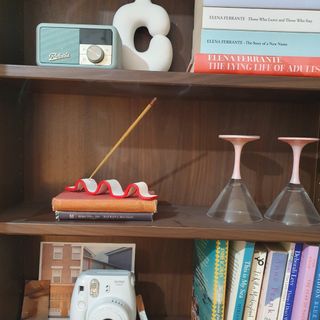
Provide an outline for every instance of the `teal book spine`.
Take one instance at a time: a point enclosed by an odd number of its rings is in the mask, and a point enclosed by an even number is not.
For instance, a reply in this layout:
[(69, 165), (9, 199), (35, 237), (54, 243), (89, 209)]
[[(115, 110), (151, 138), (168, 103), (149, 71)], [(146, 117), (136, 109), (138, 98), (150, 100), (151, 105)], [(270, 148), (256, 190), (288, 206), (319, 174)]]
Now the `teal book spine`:
[(246, 242), (242, 266), (241, 269), (240, 280), (238, 289), (237, 294), (234, 314), (233, 316), (233, 320), (242, 320), (243, 313), (244, 309), (248, 287), (249, 280), (251, 269), (252, 262), (254, 251), (254, 243), (252, 242)]
[(284, 56), (319, 57), (320, 55), (320, 33), (306, 33), (284, 32), (245, 31), (226, 30), (202, 29), (201, 34), (201, 38), (200, 53), (231, 54), (246, 54), (261, 55)]
[(192, 312), (195, 318), (210, 320), (219, 320), (224, 319), (225, 298), (227, 266), (228, 248), (228, 241), (224, 240), (196, 240), (195, 243), (194, 266), (193, 287)]

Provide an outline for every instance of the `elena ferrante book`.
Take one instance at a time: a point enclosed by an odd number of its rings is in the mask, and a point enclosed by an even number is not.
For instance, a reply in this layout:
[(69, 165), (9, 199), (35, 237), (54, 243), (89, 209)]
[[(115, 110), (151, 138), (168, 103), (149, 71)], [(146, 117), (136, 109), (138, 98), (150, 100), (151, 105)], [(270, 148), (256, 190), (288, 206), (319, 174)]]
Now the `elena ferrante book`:
[(196, 54), (194, 58), (194, 72), (197, 73), (233, 74), (244, 74), (267, 75), (292, 76), (305, 76), (320, 77), (320, 57), (302, 57), (298, 56), (294, 57), (288, 56), (277, 56), (255, 55), (233, 54)]
[(306, 32), (318, 32), (320, 29), (320, 11), (312, 10), (288, 10), (280, 9), (276, 10), (272, 9), (252, 8), (241, 8), (219, 7), (203, 7), (202, 28), (207, 29), (249, 30), (264, 31)]
[(320, 33), (283, 32), (250, 31), (211, 29), (202, 29), (201, 32), (200, 51), (195, 48), (194, 53), (239, 54), (265, 55), (278, 56), (295, 56), (316, 57), (320, 57)]
[(226, 285), (227, 269), (228, 247), (228, 240), (195, 240), (194, 270), (193, 275), (193, 294), (191, 311), (192, 315), (192, 319), (204, 319), (219, 320), (224, 319), (225, 309), (225, 299)]
[(260, 8), (271, 8), (275, 9), (277, 8), (284, 9), (282, 8), (289, 9), (320, 9), (320, 2), (317, 0), (270, 0), (266, 1), (256, 0), (245, 0), (241, 1), (237, 0), (201, 0), (204, 6), (230, 7), (237, 7)]
[(254, 243), (245, 241), (231, 241), (229, 245), (228, 271), (227, 282), (227, 291), (228, 293), (226, 301), (226, 320), (241, 320), (242, 318), (245, 301), (247, 292), (252, 260), (254, 251)]
[(302, 252), (301, 260), (298, 277), (296, 291), (294, 299), (292, 314), (291, 320), (307, 320), (309, 311), (311, 297), (314, 279), (318, 256), (319, 250), (319, 246), (315, 244), (304, 244)]
[(278, 244), (268, 243), (266, 245), (268, 252), (267, 259), (263, 281), (259, 303), (258, 310), (257, 319), (262, 320), (277, 320), (278, 311), (283, 283), (285, 271), (287, 260), (287, 253), (282, 246)]
[(252, 263), (251, 270), (248, 287), (246, 300), (243, 319), (250, 320), (255, 320), (257, 315), (258, 305), (262, 284), (265, 267), (267, 256), (267, 250), (265, 246), (260, 243), (256, 243), (255, 246)]

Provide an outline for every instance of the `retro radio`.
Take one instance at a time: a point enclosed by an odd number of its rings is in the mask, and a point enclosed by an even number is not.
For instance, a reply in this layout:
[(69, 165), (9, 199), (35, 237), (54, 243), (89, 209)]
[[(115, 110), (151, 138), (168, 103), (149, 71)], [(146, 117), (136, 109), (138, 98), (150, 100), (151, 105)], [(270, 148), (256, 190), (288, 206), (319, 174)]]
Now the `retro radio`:
[(111, 69), (121, 67), (121, 41), (118, 33), (115, 27), (107, 25), (64, 24), (41, 23), (37, 27), (37, 38), (36, 42), (37, 46), (36, 55), (38, 65), (49, 66), (93, 67)]

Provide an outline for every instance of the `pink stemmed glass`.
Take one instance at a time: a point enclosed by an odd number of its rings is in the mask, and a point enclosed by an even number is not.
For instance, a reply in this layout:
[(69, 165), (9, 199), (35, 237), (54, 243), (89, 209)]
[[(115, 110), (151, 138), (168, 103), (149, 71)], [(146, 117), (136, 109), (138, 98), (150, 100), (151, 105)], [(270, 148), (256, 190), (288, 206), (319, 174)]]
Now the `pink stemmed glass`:
[(258, 140), (260, 136), (234, 135), (219, 135), (219, 138), (226, 140), (232, 143), (234, 147), (235, 155), (234, 167), (232, 176), (228, 183), (222, 191), (207, 213), (208, 216), (229, 223), (244, 224), (261, 221), (262, 219), (262, 215), (254, 202), (245, 184), (241, 178), (240, 169), (240, 161), (242, 149), (245, 144), (252, 141)]
[(279, 140), (287, 143), (291, 146), (293, 153), (293, 168), (290, 182), (288, 184), (275, 199), (265, 214), (265, 218), (275, 221), (283, 223), (287, 225), (300, 226), (306, 226), (320, 223), (320, 217), (315, 207), (307, 193), (300, 182), (299, 171), (300, 158), (302, 150), (307, 144), (319, 141), (319, 138), (308, 138), (286, 137), (278, 137)]

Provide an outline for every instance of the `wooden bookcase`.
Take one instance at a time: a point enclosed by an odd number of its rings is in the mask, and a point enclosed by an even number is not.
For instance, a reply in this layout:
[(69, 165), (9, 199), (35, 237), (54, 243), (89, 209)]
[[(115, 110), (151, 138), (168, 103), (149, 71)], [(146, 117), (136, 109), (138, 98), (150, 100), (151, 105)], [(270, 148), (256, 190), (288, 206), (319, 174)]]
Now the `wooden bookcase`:
[[(37, 279), (40, 241), (136, 242), (137, 246), (136, 261), (137, 292), (143, 294), (150, 319), (190, 319), (190, 303), (192, 280), (193, 239), (199, 238), (283, 241), (320, 241), (320, 227), (291, 228), (265, 222), (250, 226), (224, 225), (206, 217), (206, 209), (217, 196), (230, 177), (233, 161), (232, 146), (218, 139), (218, 134), (261, 134), (261, 140), (246, 146), (242, 160), (242, 174), (256, 202), (263, 212), (288, 181), (291, 168), (291, 152), (288, 146), (275, 140), (279, 136), (319, 136), (320, 78), (303, 78), (193, 74), (184, 73), (191, 56), (193, 20), (193, 0), (154, 0), (167, 9), (171, 18), (171, 30), (169, 35), (174, 47), (174, 60), (170, 72), (149, 72), (117, 70), (110, 71), (75, 68), (42, 68), (35, 66), (35, 26), (41, 22), (111, 24), (114, 13), (126, 0), (32, 0), (3, 0), (0, 4), (0, 145), (0, 231), (1, 235), (0, 248), (1, 267), (0, 278), (0, 303), (1, 317), (7, 320), (18, 319), (24, 279)], [(97, 179), (116, 177), (124, 185), (137, 180), (145, 180), (159, 194), (162, 202), (154, 223), (56, 223), (50, 208), (51, 198), (77, 179), (88, 175), (150, 99), (158, 96), (158, 103), (98, 174)], [(319, 209), (318, 145), (314, 144), (305, 148), (301, 162), (301, 180)], [(140, 30), (136, 45), (144, 49), (149, 38), (144, 30)]]

